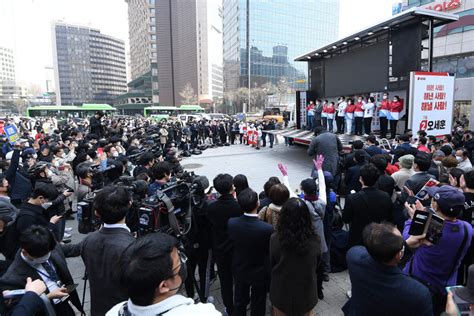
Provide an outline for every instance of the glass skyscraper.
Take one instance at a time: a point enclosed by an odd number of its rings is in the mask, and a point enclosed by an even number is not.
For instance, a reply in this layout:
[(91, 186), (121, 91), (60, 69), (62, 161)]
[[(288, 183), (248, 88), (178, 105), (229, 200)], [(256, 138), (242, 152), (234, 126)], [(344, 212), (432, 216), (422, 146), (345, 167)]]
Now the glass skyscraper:
[[(290, 88), (302, 90), (306, 90), (307, 82), (307, 63), (294, 62), (294, 58), (318, 47), (337, 39), (339, 22), (339, 0), (223, 0), (223, 43), (224, 65), (224, 83), (225, 91), (232, 91), (241, 87), (248, 87), (248, 55), (250, 48), (250, 84), (251, 88), (270, 82), (276, 85), (282, 78), (288, 82)], [(247, 23), (250, 27), (247, 33)]]

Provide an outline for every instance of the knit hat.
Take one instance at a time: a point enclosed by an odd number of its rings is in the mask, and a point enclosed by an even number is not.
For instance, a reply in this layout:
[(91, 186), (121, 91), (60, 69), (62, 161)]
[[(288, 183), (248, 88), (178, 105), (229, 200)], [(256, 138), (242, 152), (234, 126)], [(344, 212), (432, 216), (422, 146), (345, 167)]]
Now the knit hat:
[(413, 165), (415, 157), (413, 155), (409, 154), (407, 155), (405, 155), (399, 158), (399, 161), (402, 168), (411, 169)]

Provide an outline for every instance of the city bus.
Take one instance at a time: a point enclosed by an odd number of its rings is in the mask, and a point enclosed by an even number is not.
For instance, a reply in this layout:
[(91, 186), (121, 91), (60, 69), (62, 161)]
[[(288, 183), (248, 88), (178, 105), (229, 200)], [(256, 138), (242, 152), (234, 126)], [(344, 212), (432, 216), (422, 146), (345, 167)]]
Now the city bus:
[(196, 114), (203, 113), (206, 111), (199, 105), (181, 105), (179, 108), (179, 113), (182, 114)]
[(113, 114), (116, 110), (115, 108), (107, 104), (84, 104), (81, 106), (74, 106), (70, 105), (58, 106), (50, 105), (52, 106), (40, 106), (28, 107), (26, 111), (26, 117), (56, 117), (57, 119), (76, 118), (84, 118), (93, 116), (97, 111), (103, 111), (106, 115)]
[(154, 119), (159, 122), (163, 120), (167, 120), (171, 117), (176, 117), (179, 109), (177, 107), (169, 106), (151, 106), (149, 107), (145, 107), (144, 110), (144, 116), (146, 117), (150, 117)]

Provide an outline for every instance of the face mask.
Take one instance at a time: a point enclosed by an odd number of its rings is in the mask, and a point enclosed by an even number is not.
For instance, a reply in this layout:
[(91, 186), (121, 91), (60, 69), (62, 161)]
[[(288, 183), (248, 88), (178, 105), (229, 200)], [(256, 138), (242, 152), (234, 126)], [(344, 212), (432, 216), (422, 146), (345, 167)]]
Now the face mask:
[(463, 158), (459, 156), (456, 156), (456, 160), (459, 162), (462, 162), (463, 160)]
[(117, 152), (113, 152), (112, 156), (113, 154), (113, 157), (118, 157), (119, 155), (120, 154), (116, 151)]
[(383, 99), (386, 100), (387, 98), (387, 96), (383, 96)]
[(66, 157), (66, 154), (64, 153), (62, 153), (61, 157), (64, 158)]
[(42, 208), (46, 210), (47, 209), (52, 205), (52, 202), (49, 202), (45, 203), (41, 204), (41, 206), (44, 207)]
[(51, 255), (51, 252), (48, 252), (47, 254), (43, 256), (38, 258), (30, 259), (28, 260), (34, 265), (40, 265), (47, 262), (49, 259)]

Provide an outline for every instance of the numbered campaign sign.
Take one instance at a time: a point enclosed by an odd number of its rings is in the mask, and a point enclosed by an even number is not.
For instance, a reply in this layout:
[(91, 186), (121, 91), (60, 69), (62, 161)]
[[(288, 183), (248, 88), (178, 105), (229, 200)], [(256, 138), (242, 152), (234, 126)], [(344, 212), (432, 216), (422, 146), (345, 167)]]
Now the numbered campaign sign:
[(451, 76), (447, 73), (423, 72), (412, 72), (410, 82), (410, 104), (409, 125), (415, 134), (418, 130), (424, 130), (429, 135), (438, 136), (451, 133), (454, 104), (454, 83), (455, 77)]
[(13, 143), (19, 139), (19, 136), (17, 127), (13, 124), (9, 124), (9, 125), (4, 126), (4, 130), (6, 135), (8, 138), (10, 143)]

